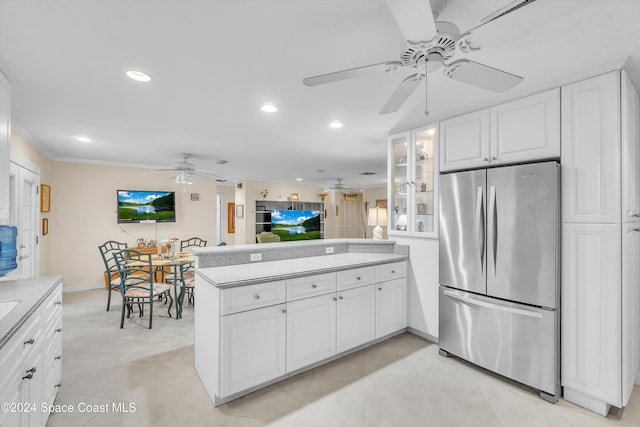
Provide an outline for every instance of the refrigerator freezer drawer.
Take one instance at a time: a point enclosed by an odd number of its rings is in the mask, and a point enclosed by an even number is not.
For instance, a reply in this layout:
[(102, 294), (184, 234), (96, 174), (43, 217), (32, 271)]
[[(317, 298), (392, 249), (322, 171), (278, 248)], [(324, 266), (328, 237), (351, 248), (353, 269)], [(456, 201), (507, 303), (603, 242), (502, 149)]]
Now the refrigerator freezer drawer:
[(558, 311), (537, 308), (515, 303), (511, 303), (447, 288), (440, 286), (439, 297), (439, 345), (441, 349), (480, 366), (552, 395), (559, 395), (558, 320)]

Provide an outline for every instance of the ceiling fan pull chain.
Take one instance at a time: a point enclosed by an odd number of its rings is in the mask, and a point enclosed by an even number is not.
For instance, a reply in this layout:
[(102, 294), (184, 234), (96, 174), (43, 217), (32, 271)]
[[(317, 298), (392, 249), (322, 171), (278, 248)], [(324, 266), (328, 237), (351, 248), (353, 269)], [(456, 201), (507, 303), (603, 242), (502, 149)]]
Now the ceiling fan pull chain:
[(428, 107), (428, 81), (427, 77), (428, 73), (425, 72), (425, 78), (424, 76), (425, 84), (425, 115), (429, 116)]

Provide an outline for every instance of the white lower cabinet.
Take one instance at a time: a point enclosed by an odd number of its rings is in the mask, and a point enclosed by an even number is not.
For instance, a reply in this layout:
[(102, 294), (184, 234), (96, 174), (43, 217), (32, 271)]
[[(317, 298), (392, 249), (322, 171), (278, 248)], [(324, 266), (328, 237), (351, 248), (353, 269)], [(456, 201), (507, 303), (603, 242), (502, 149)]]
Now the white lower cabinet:
[(373, 340), (376, 338), (376, 326), (375, 321), (376, 317), (375, 290), (375, 285), (369, 285), (338, 292), (337, 311), (337, 352), (340, 353)]
[(220, 391), (222, 396), (226, 396), (270, 380), (285, 374), (286, 328), (286, 304), (281, 304), (229, 315), (222, 317), (220, 330), (221, 334), (220, 361), (221, 365), (220, 374)]
[(320, 362), (332, 360), (337, 355), (374, 342), (380, 338), (407, 328), (406, 261), (373, 266), (362, 267), (325, 274), (303, 276), (290, 279), (220, 289), (196, 275), (196, 286), (199, 297), (198, 307), (208, 307), (205, 311), (196, 307), (195, 348), (195, 367), (216, 406), (268, 384), (310, 367)]
[(406, 279), (402, 278), (376, 284), (376, 338), (380, 338), (384, 336), (404, 328), (407, 326), (407, 286)]
[(46, 426), (49, 414), (44, 407), (53, 404), (60, 383), (61, 373), (61, 283), (51, 293), (34, 311), (0, 351), (0, 402), (8, 404), (8, 411), (0, 411), (0, 427), (25, 427)]
[(332, 356), (336, 354), (336, 303), (337, 299), (335, 293), (331, 293), (287, 303), (287, 346), (287, 372), (291, 372)]

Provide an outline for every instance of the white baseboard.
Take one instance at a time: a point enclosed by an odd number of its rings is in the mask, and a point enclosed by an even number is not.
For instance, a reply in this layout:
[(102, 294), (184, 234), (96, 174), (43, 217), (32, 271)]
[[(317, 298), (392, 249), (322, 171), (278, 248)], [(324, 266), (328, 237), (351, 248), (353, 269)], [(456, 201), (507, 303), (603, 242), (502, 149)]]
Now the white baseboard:
[(431, 335), (418, 330), (408, 326), (407, 330), (411, 333), (418, 336), (430, 341), (431, 341), (437, 344), (438, 342), (438, 338)]
[(75, 292), (87, 290), (101, 289), (105, 289), (105, 287), (104, 283), (88, 283), (90, 284), (70, 285), (67, 286), (65, 284), (62, 288), (63, 293), (71, 292)]

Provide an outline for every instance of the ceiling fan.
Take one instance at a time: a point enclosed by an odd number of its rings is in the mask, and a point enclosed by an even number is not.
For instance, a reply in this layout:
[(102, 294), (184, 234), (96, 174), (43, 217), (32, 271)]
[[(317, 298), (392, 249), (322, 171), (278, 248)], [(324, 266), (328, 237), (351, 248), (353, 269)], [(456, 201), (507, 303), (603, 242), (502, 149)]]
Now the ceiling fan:
[(329, 192), (338, 192), (353, 193), (357, 193), (362, 192), (362, 189), (353, 187), (347, 186), (342, 182), (342, 178), (336, 178), (336, 183), (335, 183), (331, 186), (325, 186), (325, 187), (324, 191)]
[(218, 182), (226, 181), (225, 179), (216, 174), (201, 171), (197, 170), (195, 164), (188, 161), (194, 155), (187, 153), (181, 153), (182, 160), (175, 163), (173, 167), (169, 168), (164, 168), (152, 169), (158, 172), (172, 171), (177, 173), (169, 178), (174, 179), (176, 183), (183, 184), (193, 184), (192, 177), (197, 176), (207, 179), (216, 178)]
[[(406, 49), (401, 53), (400, 60), (390, 61), (304, 78), (303, 83), (308, 86), (313, 86), (348, 79), (379, 72), (389, 72), (401, 69), (410, 69), (416, 72), (403, 80), (379, 113), (386, 114), (397, 111), (409, 97), (422, 80), (425, 80), (425, 101), (427, 98), (427, 75), (441, 69), (446, 77), (478, 87), (498, 92), (506, 91), (522, 81), (522, 77), (464, 58), (449, 61), (454, 55), (467, 53), (481, 49), (470, 45), (468, 38), (472, 30), (462, 33), (456, 25), (450, 22), (436, 20), (446, 5), (447, 0), (385, 0), (407, 44)], [(537, 0), (515, 0), (482, 20), (476, 29)]]

